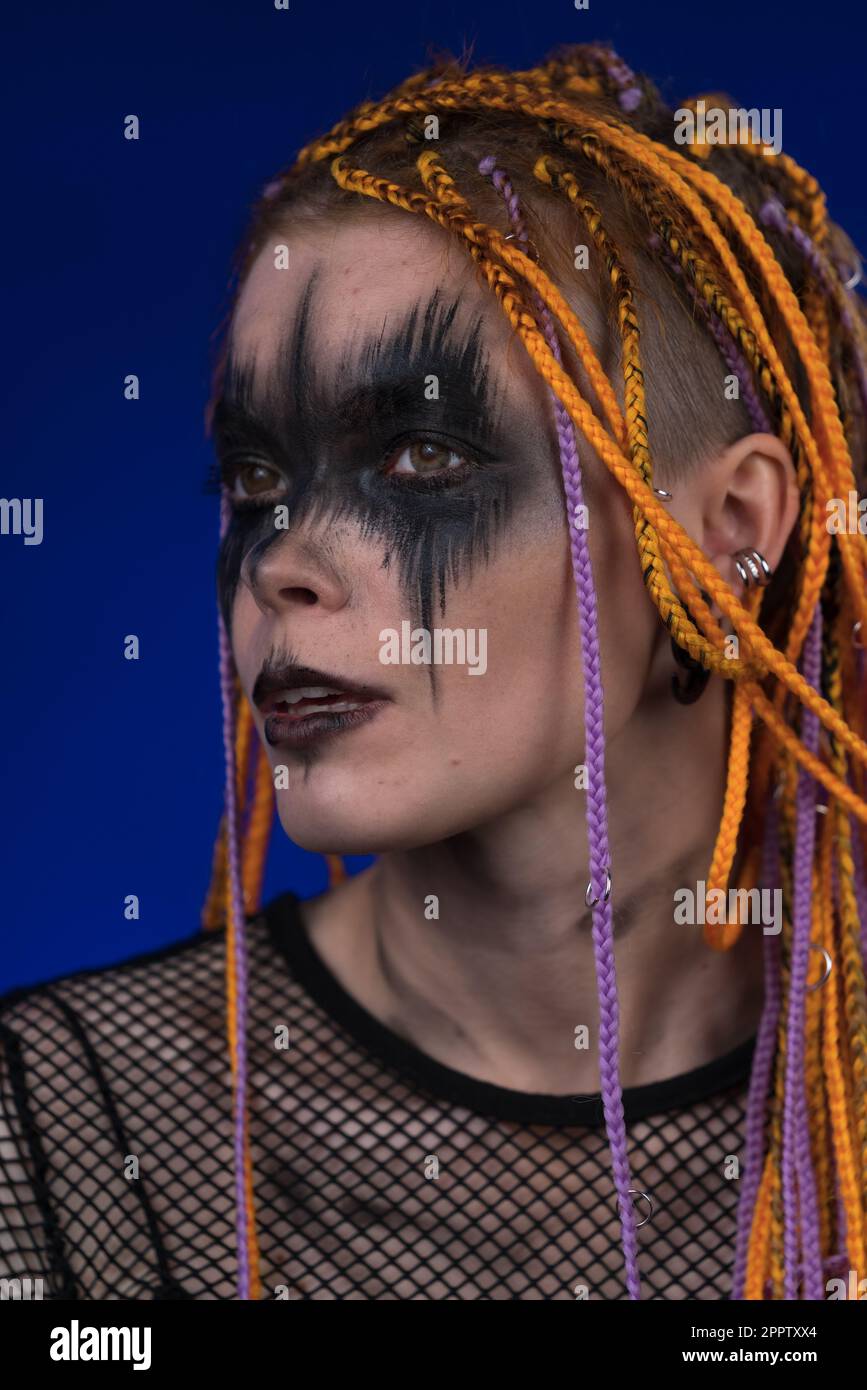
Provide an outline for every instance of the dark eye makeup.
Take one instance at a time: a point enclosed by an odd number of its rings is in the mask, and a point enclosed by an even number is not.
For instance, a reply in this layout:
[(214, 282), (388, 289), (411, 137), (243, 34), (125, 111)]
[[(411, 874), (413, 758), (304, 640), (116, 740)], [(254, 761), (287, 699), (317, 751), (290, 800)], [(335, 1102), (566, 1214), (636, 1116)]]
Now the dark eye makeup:
[[(465, 484), (475, 470), (484, 466), (483, 454), (487, 457), (487, 450), (469, 446), (463, 441), (420, 430), (406, 433), (389, 443), (376, 473), (394, 487), (432, 492)], [(292, 489), (291, 480), (281, 469), (264, 457), (234, 453), (222, 457), (209, 471), (207, 487), (212, 491), (221, 486), (226, 488), (232, 510), (240, 512), (267, 508), (290, 497)], [(433, 457), (437, 453), (448, 456), (446, 462), (437, 467)], [(418, 451), (426, 449), (430, 451), (427, 459), (420, 458)]]
[(231, 489), (231, 523), (221, 549), (218, 575), (224, 614), (229, 613), (243, 566), (251, 584), (265, 556), (287, 533), (273, 524), (273, 507), (286, 503), (290, 529), (308, 518), (329, 524), (351, 519), (363, 541), (382, 543), (384, 566), (394, 564), (416, 621), (430, 628), (435, 600), (444, 613), (446, 586), (490, 558), (497, 535), (508, 525), (515, 503), (532, 495), (540, 480), (526, 460), (527, 422), (506, 398), (505, 382), (492, 376), (484, 315), (458, 317), (460, 297), (446, 303), (439, 288), (422, 302), (351, 339), (325, 367), (318, 361), (314, 306), (318, 272), (313, 275), (267, 366), (229, 356), (212, 424), (217, 459), (210, 486)]

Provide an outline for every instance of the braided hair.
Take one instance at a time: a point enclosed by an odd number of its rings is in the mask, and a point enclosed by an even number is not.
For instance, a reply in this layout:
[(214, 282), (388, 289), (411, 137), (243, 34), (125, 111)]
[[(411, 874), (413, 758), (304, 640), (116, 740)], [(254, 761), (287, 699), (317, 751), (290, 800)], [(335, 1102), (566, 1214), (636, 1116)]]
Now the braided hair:
[[(867, 536), (827, 525), (829, 499), (867, 495), (867, 314), (855, 290), (861, 265), (850, 240), (828, 217), (822, 189), (793, 159), (754, 140), (725, 145), (675, 143), (675, 116), (654, 87), (605, 46), (561, 47), (536, 68), (513, 71), (443, 56), (377, 101), (364, 101), (299, 155), (261, 194), (232, 272), (235, 298), (262, 248), (285, 226), (394, 209), (431, 218), (468, 253), (549, 389), (558, 433), (580, 624), (588, 771), (587, 820), (593, 936), (600, 1009), (600, 1086), (620, 1219), (627, 1293), (640, 1298), (636, 1231), (618, 1060), (618, 1003), (613, 958), (603, 712), (596, 599), (585, 531), (576, 520), (583, 496), (578, 440), (588, 444), (629, 496), (643, 581), (683, 665), (730, 682), (729, 753), (723, 809), (705, 891), (780, 887), (783, 932), (765, 936), (764, 1004), (750, 1079), (732, 1289), (736, 1299), (823, 1298), (825, 1264), (843, 1258), (858, 1278), (867, 1274), (867, 989)], [(246, 1101), (245, 915), (258, 910), (275, 800), (270, 772), (219, 619), (227, 790), (203, 920), (206, 929), (226, 923), (228, 1028), (234, 1090), (239, 1298), (261, 1296)], [(774, 432), (792, 453), (800, 498), (798, 519), (770, 585), (739, 598), (666, 508), (658, 482), (679, 479), (751, 429)], [(596, 294), (580, 316), (558, 286), (575, 283), (572, 247), (576, 238), (589, 237)], [(724, 952), (739, 938), (741, 921), (705, 925), (707, 947)], [(740, 394), (725, 402), (719, 387), (721, 364), (738, 379)], [(713, 600), (737, 637), (736, 654), (709, 606)], [(216, 365), (210, 413), (224, 377), (225, 346)], [(328, 855), (332, 883), (345, 873), (340, 856)]]

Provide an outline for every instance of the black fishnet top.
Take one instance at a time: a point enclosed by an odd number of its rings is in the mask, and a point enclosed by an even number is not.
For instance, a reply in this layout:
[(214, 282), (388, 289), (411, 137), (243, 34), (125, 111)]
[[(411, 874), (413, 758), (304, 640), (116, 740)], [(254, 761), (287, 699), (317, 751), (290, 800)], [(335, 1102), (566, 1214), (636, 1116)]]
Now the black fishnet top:
[[(332, 1300), (619, 1299), (625, 1298), (615, 1199), (599, 1099), (522, 1093), (468, 1077), (434, 1061), (356, 1004), (319, 957), (305, 931), (294, 895), (285, 893), (250, 923), (250, 1120), (264, 1297)], [(229, 1299), (236, 1297), (230, 1073), (224, 1026), (224, 933), (216, 932), (112, 966), (11, 993), (0, 1000), (0, 1277), (42, 1279), (44, 1298), (84, 1300)], [(679, 1078), (624, 1092), (634, 1187), (653, 1196), (653, 1218), (639, 1230), (643, 1298), (722, 1299), (729, 1295), (737, 1190), (727, 1156), (740, 1156), (751, 1043)]]

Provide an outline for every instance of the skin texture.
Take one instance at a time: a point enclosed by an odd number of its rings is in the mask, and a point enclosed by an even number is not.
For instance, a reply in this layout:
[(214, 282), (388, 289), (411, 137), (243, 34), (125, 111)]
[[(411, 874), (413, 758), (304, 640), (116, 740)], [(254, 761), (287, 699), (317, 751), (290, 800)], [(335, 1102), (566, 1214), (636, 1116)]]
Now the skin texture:
[[(250, 697), (266, 657), (275, 654), (385, 691), (391, 699), (371, 722), (302, 750), (269, 747), (272, 764), (288, 767), (289, 787), (276, 793), (280, 820), (290, 838), (310, 850), (379, 854), (376, 866), (304, 907), (311, 941), (349, 992), (382, 1021), (445, 1065), (513, 1089), (562, 1095), (598, 1089), (597, 1052), (573, 1047), (577, 1024), (597, 1034), (596, 987), (585, 890), (588, 882), (584, 793), (574, 787), (574, 769), (584, 761), (580, 644), (551, 396), (471, 262), (438, 227), (390, 210), (385, 214), (285, 232), (291, 269), (278, 271), (266, 246), (243, 288), (231, 332), (232, 367), (215, 432), (225, 480), (239, 492), (256, 487), (290, 506), (290, 529), (274, 532), (273, 511), (237, 515), (221, 555), (220, 582), (241, 682)], [(668, 636), (641, 582), (629, 499), (579, 438), (600, 619), (623, 1083), (641, 1085), (708, 1062), (754, 1034), (761, 1002), (761, 926), (746, 927), (736, 948), (721, 955), (704, 946), (700, 928), (673, 925), (673, 894), (706, 878), (722, 808), (730, 686), (714, 676), (698, 704), (681, 707), (669, 693), (673, 662)], [(706, 462), (677, 489), (670, 510), (738, 592), (731, 552), (755, 545), (775, 568), (798, 512), (794, 468), (785, 447), (771, 435), (750, 435)], [(487, 672), (471, 677), (464, 666), (381, 665), (379, 633), (424, 616), (430, 625), (487, 629)], [(406, 450), (414, 430), (441, 435), (432, 463), (442, 474), (467, 457), (459, 483), (410, 493), (391, 468), (432, 465)], [(403, 363), (412, 379), (386, 398), (354, 389)], [(439, 375), (439, 402), (424, 397), (428, 371)], [(487, 424), (475, 422), (468, 396), (484, 400)], [(439, 897), (439, 920), (424, 917), (425, 898)]]

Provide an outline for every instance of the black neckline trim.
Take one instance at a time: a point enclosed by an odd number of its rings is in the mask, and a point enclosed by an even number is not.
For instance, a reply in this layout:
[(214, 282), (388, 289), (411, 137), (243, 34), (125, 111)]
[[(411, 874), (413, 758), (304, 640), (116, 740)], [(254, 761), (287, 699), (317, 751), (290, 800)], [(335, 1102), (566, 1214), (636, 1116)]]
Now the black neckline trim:
[[(357, 1040), (388, 1063), (420, 1080), (437, 1097), (461, 1105), (474, 1112), (521, 1123), (560, 1126), (601, 1127), (605, 1122), (599, 1093), (572, 1097), (518, 1091), (474, 1078), (440, 1063), (389, 1028), (356, 1001), (333, 974), (311, 942), (295, 893), (287, 892), (270, 901), (260, 912), (273, 944), (286, 961), (294, 978), (307, 990), (313, 999)], [(630, 1122), (688, 1106), (747, 1080), (756, 1041), (754, 1036), (723, 1056), (679, 1076), (623, 1090), (624, 1116)]]

